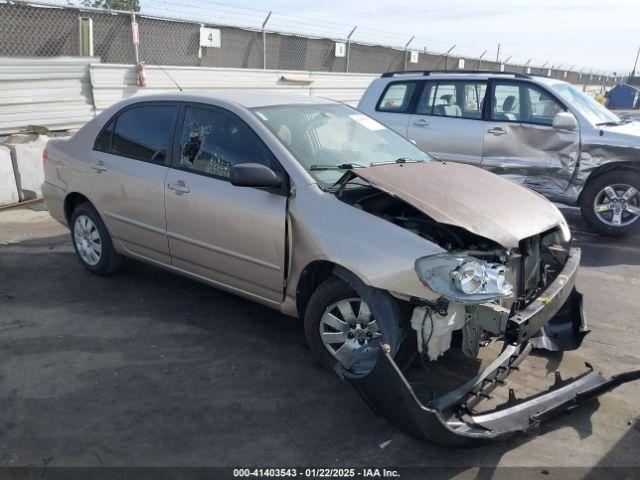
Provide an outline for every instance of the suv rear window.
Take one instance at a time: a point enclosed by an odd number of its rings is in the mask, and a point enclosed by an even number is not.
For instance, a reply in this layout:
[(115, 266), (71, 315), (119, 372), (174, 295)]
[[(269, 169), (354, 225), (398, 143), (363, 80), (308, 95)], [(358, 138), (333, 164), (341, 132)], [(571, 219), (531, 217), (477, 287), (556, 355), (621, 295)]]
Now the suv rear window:
[(393, 83), (388, 86), (382, 96), (378, 104), (377, 110), (384, 112), (406, 112), (409, 107), (413, 93), (416, 87), (416, 82), (407, 82), (403, 83)]

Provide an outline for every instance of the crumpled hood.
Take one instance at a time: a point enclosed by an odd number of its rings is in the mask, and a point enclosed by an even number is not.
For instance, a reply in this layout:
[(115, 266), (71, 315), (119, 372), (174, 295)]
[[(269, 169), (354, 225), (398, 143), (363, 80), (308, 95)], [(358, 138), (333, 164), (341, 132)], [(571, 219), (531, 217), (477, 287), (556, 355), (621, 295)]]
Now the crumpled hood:
[(440, 223), (457, 226), (509, 248), (517, 247), (522, 239), (541, 233), (562, 224), (568, 230), (565, 219), (557, 208), (541, 195), (477, 167), (456, 163), (430, 162), (381, 165), (354, 169), (353, 173), (389, 194), (398, 197)]

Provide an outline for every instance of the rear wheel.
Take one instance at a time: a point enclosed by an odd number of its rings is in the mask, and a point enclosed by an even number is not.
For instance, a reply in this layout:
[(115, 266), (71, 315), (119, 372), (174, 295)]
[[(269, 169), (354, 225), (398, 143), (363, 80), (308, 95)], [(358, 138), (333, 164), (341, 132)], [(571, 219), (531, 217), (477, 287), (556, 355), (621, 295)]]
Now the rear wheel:
[(640, 232), (640, 173), (628, 170), (615, 170), (602, 175), (587, 184), (581, 196), (580, 208), (584, 219), (596, 232), (602, 235), (619, 238), (631, 236)]
[(80, 261), (86, 269), (95, 274), (104, 275), (120, 270), (124, 263), (124, 258), (115, 251), (109, 234), (103, 222), (95, 208), (90, 203), (82, 203), (73, 210), (71, 217), (71, 234), (74, 247)]

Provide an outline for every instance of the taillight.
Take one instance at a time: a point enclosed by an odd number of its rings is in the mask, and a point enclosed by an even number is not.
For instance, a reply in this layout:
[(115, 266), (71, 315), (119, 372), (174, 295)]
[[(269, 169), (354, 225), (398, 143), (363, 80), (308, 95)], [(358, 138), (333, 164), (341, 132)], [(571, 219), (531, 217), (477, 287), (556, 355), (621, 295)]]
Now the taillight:
[(44, 166), (47, 163), (48, 159), (48, 154), (46, 150), (44, 150), (42, 156), (42, 162)]

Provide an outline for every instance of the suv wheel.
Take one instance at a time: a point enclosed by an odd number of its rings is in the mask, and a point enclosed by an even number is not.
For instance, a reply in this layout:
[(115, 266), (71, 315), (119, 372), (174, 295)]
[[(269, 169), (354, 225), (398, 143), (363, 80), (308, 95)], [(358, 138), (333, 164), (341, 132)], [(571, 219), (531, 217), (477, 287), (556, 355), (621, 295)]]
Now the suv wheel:
[[(369, 307), (350, 286), (337, 277), (330, 277), (321, 284), (313, 294), (307, 307), (304, 318), (305, 337), (318, 365), (333, 369), (338, 362), (348, 368), (352, 365), (367, 365), (377, 358), (378, 350), (382, 337), (379, 325)], [(414, 358), (416, 350), (415, 339), (410, 333), (401, 344), (396, 355), (396, 361), (401, 368), (408, 366)], [(372, 347), (369, 354), (363, 351), (363, 347)], [(357, 358), (360, 354), (364, 358)]]
[(601, 235), (619, 238), (628, 237), (640, 232), (640, 173), (628, 170), (616, 170), (604, 174), (587, 184), (581, 196), (580, 206), (583, 217), (592, 228)]
[(88, 203), (84, 203), (74, 208), (71, 218), (71, 235), (75, 250), (83, 266), (92, 273), (103, 275), (118, 271), (123, 265), (125, 259), (114, 250), (111, 238), (103, 222), (94, 207)]

